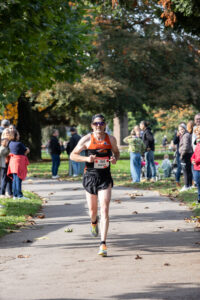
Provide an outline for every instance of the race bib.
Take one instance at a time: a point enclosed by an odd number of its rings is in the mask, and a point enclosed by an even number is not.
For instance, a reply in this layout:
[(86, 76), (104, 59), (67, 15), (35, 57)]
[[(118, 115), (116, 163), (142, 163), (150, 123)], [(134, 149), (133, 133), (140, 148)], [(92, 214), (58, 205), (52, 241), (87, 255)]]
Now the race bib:
[(96, 157), (94, 161), (94, 168), (99, 169), (103, 169), (109, 167), (109, 157)]

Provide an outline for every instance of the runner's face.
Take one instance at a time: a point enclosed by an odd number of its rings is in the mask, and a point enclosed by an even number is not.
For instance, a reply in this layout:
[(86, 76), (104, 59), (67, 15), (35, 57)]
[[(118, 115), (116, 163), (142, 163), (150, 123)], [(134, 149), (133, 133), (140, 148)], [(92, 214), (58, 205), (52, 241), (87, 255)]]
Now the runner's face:
[(92, 123), (91, 126), (94, 132), (99, 133), (101, 133), (105, 131), (106, 124), (105, 123), (101, 118), (95, 118)]

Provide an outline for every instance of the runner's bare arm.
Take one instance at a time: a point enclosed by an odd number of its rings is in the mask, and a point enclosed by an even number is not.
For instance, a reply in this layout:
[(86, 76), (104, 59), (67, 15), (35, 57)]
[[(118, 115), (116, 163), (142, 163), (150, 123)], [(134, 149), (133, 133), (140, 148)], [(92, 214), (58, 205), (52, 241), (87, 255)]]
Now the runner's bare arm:
[(117, 164), (116, 163), (120, 156), (120, 154), (117, 144), (116, 138), (114, 136), (110, 136), (110, 140), (112, 147), (112, 151), (114, 155), (110, 158), (110, 162), (113, 164)]
[(80, 140), (77, 145), (71, 153), (70, 155), (70, 159), (77, 162), (93, 162), (96, 156), (97, 155), (90, 155), (89, 157), (83, 156), (80, 155), (80, 154), (82, 151), (87, 149), (87, 145), (90, 141), (90, 134), (89, 134), (80, 139)]

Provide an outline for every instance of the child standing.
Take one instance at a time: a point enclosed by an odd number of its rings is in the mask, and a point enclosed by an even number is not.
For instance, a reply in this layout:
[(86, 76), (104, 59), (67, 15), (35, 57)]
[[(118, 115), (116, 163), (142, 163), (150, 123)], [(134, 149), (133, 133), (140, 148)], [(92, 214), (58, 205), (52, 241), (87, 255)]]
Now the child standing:
[(163, 169), (164, 173), (164, 177), (167, 178), (171, 176), (171, 163), (169, 159), (169, 155), (167, 154), (164, 155), (164, 160), (162, 162), (161, 168)]
[(27, 171), (27, 166), (29, 163), (28, 159), (26, 155), (30, 152), (29, 148), (25, 147), (24, 144), (19, 141), (20, 137), (20, 136), (17, 130), (14, 130), (10, 135), (10, 141), (9, 145), (10, 155), (9, 153), (10, 158), (7, 175), (9, 176), (11, 173), (13, 177), (13, 183), (12, 185), (13, 189), (13, 193), (14, 199), (18, 198), (23, 199), (27, 199), (27, 198), (23, 196), (22, 189), (22, 180), (26, 179)]

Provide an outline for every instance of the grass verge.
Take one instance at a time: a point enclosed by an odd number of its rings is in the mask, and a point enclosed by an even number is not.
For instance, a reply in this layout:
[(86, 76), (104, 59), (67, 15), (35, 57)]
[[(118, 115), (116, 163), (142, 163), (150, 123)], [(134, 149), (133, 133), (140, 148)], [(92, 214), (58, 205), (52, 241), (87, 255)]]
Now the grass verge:
[(41, 198), (35, 194), (27, 191), (25, 193), (24, 191), (24, 196), (30, 198), (27, 200), (21, 199), (17, 199), (15, 200), (11, 198), (6, 198), (0, 199), (0, 204), (4, 206), (0, 210), (0, 237), (6, 234), (7, 233), (13, 232), (17, 230), (19, 230), (19, 228), (27, 223), (29, 218), (34, 216), (38, 211), (41, 208), (42, 202)]

